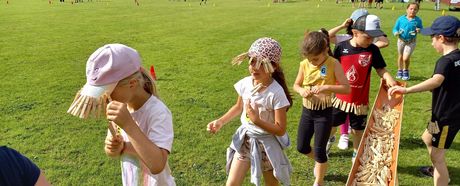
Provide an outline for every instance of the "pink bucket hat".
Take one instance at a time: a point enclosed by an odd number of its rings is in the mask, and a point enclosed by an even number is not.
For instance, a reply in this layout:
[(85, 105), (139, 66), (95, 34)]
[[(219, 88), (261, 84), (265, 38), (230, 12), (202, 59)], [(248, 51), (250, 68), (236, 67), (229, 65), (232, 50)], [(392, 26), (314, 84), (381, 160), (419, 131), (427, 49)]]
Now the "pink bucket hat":
[(280, 44), (276, 40), (267, 37), (263, 37), (256, 40), (251, 46), (248, 51), (239, 55), (232, 60), (232, 64), (239, 64), (246, 59), (249, 58), (249, 63), (253, 58), (257, 59), (256, 69), (258, 68), (263, 64), (265, 71), (270, 73), (274, 72), (273, 65), (272, 67), (271, 63), (275, 63), (280, 64), (281, 62), (281, 56), (282, 52)]
[[(138, 52), (134, 49), (122, 44), (108, 44), (97, 49), (89, 58), (86, 65), (86, 72), (87, 82), (77, 95), (67, 113), (78, 116), (82, 118), (86, 118), (97, 110), (105, 110), (105, 104), (107, 104), (111, 93), (119, 81), (133, 74), (141, 69), (141, 60)], [(97, 117), (99, 114), (93, 114)]]

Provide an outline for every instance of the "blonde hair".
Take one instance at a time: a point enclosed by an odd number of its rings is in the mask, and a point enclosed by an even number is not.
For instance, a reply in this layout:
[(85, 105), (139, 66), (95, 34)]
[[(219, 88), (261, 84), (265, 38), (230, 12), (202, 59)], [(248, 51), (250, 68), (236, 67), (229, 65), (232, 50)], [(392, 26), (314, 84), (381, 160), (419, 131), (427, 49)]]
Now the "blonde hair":
[(139, 84), (143, 85), (143, 89), (148, 93), (154, 96), (159, 98), (155, 82), (151, 76), (147, 72), (144, 68), (141, 67), (141, 69), (133, 74), (119, 81), (119, 84), (123, 84), (128, 82), (128, 81), (132, 79), (136, 79), (140, 82)]

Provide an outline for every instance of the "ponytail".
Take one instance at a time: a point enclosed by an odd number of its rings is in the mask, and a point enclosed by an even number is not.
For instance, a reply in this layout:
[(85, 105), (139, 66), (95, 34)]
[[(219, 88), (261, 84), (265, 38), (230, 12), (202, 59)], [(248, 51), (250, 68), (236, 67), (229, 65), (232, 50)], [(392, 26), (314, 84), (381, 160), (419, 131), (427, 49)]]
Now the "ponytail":
[(276, 66), (276, 67), (273, 73), (272, 74), (272, 78), (276, 80), (282, 87), (287, 98), (290, 104), (286, 111), (290, 110), (289, 109), (293, 104), (292, 95), (291, 95), (287, 86), (284, 74), (280, 66), (276, 63), (271, 62), (273, 63), (272, 64)]
[(159, 97), (157, 92), (156, 85), (149, 73), (147, 73), (145, 69), (141, 67), (141, 70), (140, 70), (143, 80), (143, 87), (145, 91), (152, 95), (156, 97)]
[(328, 31), (324, 28), (321, 28), (320, 31), (321, 32), (326, 35), (326, 44), (329, 49), (328, 50), (328, 54), (329, 56), (333, 56), (333, 54), (330, 47), (330, 39)]

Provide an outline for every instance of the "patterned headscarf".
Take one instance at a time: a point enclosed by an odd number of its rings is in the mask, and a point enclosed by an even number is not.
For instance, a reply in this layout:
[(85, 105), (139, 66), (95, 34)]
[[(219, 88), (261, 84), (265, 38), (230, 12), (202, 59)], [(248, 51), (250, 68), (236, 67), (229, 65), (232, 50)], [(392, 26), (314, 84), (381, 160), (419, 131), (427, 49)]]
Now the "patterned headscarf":
[(232, 60), (232, 64), (241, 64), (244, 60), (249, 58), (249, 62), (251, 62), (253, 58), (257, 59), (256, 69), (259, 69), (262, 63), (266, 72), (273, 73), (274, 69), (271, 62), (279, 64), (282, 61), (280, 60), (282, 51), (279, 43), (275, 40), (271, 38), (265, 37), (256, 40), (251, 46), (248, 51), (239, 55)]

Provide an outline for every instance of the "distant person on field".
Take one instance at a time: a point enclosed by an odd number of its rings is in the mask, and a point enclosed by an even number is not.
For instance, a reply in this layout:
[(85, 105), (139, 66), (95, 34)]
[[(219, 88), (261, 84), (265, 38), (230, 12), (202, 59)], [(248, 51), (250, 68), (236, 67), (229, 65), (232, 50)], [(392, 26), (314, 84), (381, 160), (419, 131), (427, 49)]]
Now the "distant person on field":
[[(348, 18), (340, 25), (336, 27), (329, 30), (329, 36), (331, 43), (336, 44), (341, 43), (339, 42), (347, 41), (351, 39), (353, 34), (352, 29), (353, 24), (359, 17), (369, 15), (368, 11), (365, 9), (357, 9), (351, 14), (350, 18)], [(340, 130), (341, 134), (337, 145), (339, 149), (345, 150), (348, 149), (349, 137), (349, 119), (347, 116), (345, 123), (341, 124)], [(373, 44), (380, 48), (384, 48), (389, 45), (389, 41), (386, 35), (382, 35), (374, 38)], [(328, 141), (327, 150), (328, 155), (333, 144), (336, 140), (335, 135), (336, 131), (336, 127), (332, 127), (331, 135)], [(346, 29), (347, 34), (336, 34), (341, 30)]]
[(368, 2), (368, 0), (360, 0), (358, 8), (365, 8), (366, 6), (366, 2)]
[(3, 186), (49, 186), (50, 184), (47, 180), (44, 174), (32, 161), (15, 150), (5, 146), (0, 146), (0, 185)]
[(375, 8), (380, 9), (384, 8), (383, 7), (383, 2), (385, 1), (381, 0), (376, 0)]
[(396, 76), (397, 79), (408, 80), (410, 79), (409, 66), (410, 62), (410, 58), (414, 50), (415, 50), (417, 33), (423, 28), (422, 24), (422, 20), (416, 15), (419, 9), (419, 4), (415, 3), (410, 3), (407, 5), (406, 12), (408, 14), (400, 16), (397, 20), (393, 28), (393, 34), (398, 38), (397, 45), (398, 57), (397, 61), (398, 69)]
[(119, 128), (119, 132), (114, 137), (109, 131), (106, 138), (104, 150), (108, 156), (115, 158), (120, 158), (123, 185), (136, 185), (140, 183), (144, 185), (163, 186), (170, 186), (175, 185), (168, 163), (168, 157), (172, 147), (173, 137), (172, 117), (170, 111), (161, 100), (159, 100), (154, 82), (148, 73), (141, 65), (141, 59), (138, 52), (132, 48), (121, 44), (108, 44), (99, 48), (89, 57), (86, 67), (87, 82), (80, 94), (87, 94), (92, 96), (98, 98), (104, 94), (108, 96), (113, 100), (107, 104), (106, 115), (107, 119), (116, 124)]
[(434, 185), (441, 186), (447, 186), (449, 182), (449, 175), (445, 158), (445, 154), (451, 145), (460, 128), (460, 96), (460, 51), (458, 47), (460, 39), (460, 20), (453, 16), (441, 16), (434, 21), (431, 27), (420, 30), (422, 34), (431, 36), (432, 40), (432, 45), (435, 50), (442, 55), (435, 64), (434, 72), (431, 78), (411, 87), (406, 88), (397, 86), (393, 87), (388, 90), (388, 95), (399, 94), (405, 94), (428, 91), (432, 91), (432, 113), (431, 120), (422, 136), (422, 138), (427, 147), (432, 163), (434, 170), (433, 175)]
[(369, 108), (369, 99), (370, 81), (371, 69), (374, 68), (379, 76), (384, 79), (389, 87), (396, 85), (396, 83), (389, 73), (385, 68), (386, 64), (377, 46), (373, 44), (374, 38), (386, 35), (380, 29), (380, 19), (374, 15), (360, 16), (353, 24), (352, 27), (353, 36), (351, 40), (345, 41), (337, 44), (334, 51), (334, 56), (341, 64), (351, 87), (351, 94), (337, 94), (334, 101), (333, 120), (333, 126), (337, 126), (344, 123), (348, 116), (352, 130), (352, 134), (354, 134), (353, 143), (354, 151), (352, 161), (355, 158), (363, 132), (366, 126), (367, 116)]
[(231, 144), (227, 151), (227, 185), (242, 185), (246, 174), (249, 169), (251, 173), (251, 182), (259, 186), (261, 182), (260, 178), (263, 174), (265, 185), (290, 185), (290, 176), (292, 169), (289, 161), (283, 150), (291, 144), (286, 130), (287, 126), (287, 117), (286, 113), (292, 102), (290, 94), (286, 85), (284, 74), (281, 68), (281, 48), (278, 42), (273, 39), (264, 37), (256, 40), (250, 47), (248, 52), (243, 53), (233, 59), (233, 64), (239, 64), (249, 58), (248, 70), (250, 75), (237, 82), (234, 87), (238, 95), (236, 102), (223, 116), (211, 122), (207, 126), (207, 130), (212, 133), (216, 133), (226, 124), (236, 117), (240, 116), (241, 125), (233, 136)]
[[(318, 186), (325, 185), (324, 180), (328, 165), (328, 158), (326, 152), (326, 147), (332, 127), (332, 102), (333, 94), (337, 93), (346, 94), (350, 93), (350, 87), (348, 81), (345, 76), (342, 67), (338, 61), (332, 57), (332, 53), (329, 46), (329, 37), (325, 28), (320, 31), (307, 33), (302, 43), (301, 50), (301, 54), (304, 59), (300, 64), (297, 77), (292, 88), (303, 98), (303, 108), (298, 128), (297, 146), (297, 150), (310, 158), (315, 160), (315, 165), (314, 169), (315, 181), (314, 185)], [(314, 136), (314, 148), (309, 144)]]

